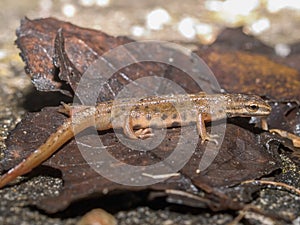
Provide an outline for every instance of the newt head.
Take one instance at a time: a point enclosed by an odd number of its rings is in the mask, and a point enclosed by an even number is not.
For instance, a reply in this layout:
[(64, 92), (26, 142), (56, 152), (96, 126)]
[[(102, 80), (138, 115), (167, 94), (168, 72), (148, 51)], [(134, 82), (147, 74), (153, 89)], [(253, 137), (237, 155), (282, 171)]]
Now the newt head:
[(235, 94), (228, 94), (227, 96), (227, 100), (226, 113), (228, 117), (252, 117), (263, 116), (267, 116), (270, 114), (271, 110), (272, 109), (270, 105), (260, 97), (255, 95)]

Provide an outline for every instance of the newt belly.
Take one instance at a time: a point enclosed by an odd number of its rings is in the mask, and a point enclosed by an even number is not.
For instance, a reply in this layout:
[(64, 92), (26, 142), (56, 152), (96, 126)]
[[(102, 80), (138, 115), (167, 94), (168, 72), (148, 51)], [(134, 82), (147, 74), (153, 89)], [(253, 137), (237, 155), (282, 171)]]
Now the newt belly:
[(161, 96), (148, 97), (140, 99), (123, 99), (99, 103), (95, 106), (71, 106), (65, 105), (63, 112), (70, 117), (59, 127), (55, 133), (51, 134), (47, 140), (25, 159), (16, 166), (0, 177), (0, 188), (1, 188), (17, 177), (27, 173), (47, 159), (63, 145), (78, 133), (89, 127), (94, 126), (99, 130), (107, 130), (112, 128), (123, 129), (125, 135), (131, 139), (146, 138), (153, 136), (151, 132), (151, 127), (158, 128), (183, 126), (187, 126), (191, 124), (196, 124), (199, 135), (202, 141), (216, 141), (206, 133), (205, 122), (238, 116), (247, 117), (267, 116), (271, 111), (271, 107), (262, 99), (255, 95), (229, 94), (219, 94), (209, 95), (202, 93), (183, 95)]

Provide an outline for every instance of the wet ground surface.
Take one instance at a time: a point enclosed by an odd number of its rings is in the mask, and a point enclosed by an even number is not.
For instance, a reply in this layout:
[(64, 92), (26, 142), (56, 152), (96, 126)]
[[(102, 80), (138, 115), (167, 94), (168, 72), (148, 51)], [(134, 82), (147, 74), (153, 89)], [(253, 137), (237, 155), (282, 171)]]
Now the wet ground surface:
[[(24, 71), (24, 65), (19, 56), (19, 50), (13, 45), (15, 38), (15, 31), (24, 15), (32, 18), (52, 16), (71, 21), (78, 25), (100, 29), (112, 35), (128, 35), (136, 39), (141, 38), (173, 40), (189, 44), (197, 42), (200, 38), (188, 39), (178, 31), (178, 24), (186, 17), (191, 17), (207, 22), (207, 11), (204, 6), (197, 1), (188, 1), (184, 5), (171, 1), (166, 1), (160, 5), (160, 1), (128, 1), (112, 2), (105, 6), (96, 5), (96, 1), (90, 6), (87, 0), (76, 4), (72, 2), (43, 0), (44, 1), (13, 1), (1, 0), (0, 47), (0, 143), (1, 149), (5, 148), (4, 141), (9, 132), (19, 122), (26, 111), (36, 111), (47, 105), (55, 104), (52, 97), (45, 101), (45, 95), (35, 91)], [(0, 224), (75, 224), (83, 213), (79, 211), (77, 215), (73, 213), (69, 216), (55, 215), (49, 215), (31, 206), (29, 202), (44, 196), (54, 196), (58, 194), (62, 186), (62, 179), (40, 175), (20, 184), (0, 190), (1, 201), (0, 206)], [(170, 204), (160, 210), (157, 203), (150, 207), (146, 206), (135, 207), (114, 212), (119, 224), (227, 224), (237, 215), (233, 213), (213, 213), (208, 210), (179, 209)], [(257, 201), (257, 205), (262, 208), (266, 207), (272, 211), (288, 215), (295, 215), (300, 211), (299, 196), (280, 191), (266, 190), (260, 192), (260, 197)], [(272, 45), (294, 42), (300, 36), (296, 28), (299, 23), (299, 12), (276, 17), (277, 22), (269, 32), (260, 38)], [(146, 14), (157, 8), (167, 9), (171, 16), (171, 22), (167, 22), (164, 28), (156, 31), (146, 26)], [(283, 221), (274, 222), (265, 217), (260, 217), (249, 212), (246, 216), (249, 220), (253, 219), (252, 224), (291, 224)], [(280, 35), (279, 28), (284, 25), (285, 29), (284, 34), (289, 33), (289, 39), (284, 39), (287, 35)], [(289, 179), (296, 180), (299, 172), (295, 169), (294, 173), (291, 173)], [(300, 224), (299, 217), (293, 220), (294, 225)], [(219, 30), (222, 26), (218, 20), (217, 25), (214, 29)], [(278, 48), (283, 47), (283, 51), (287, 45), (277, 45)], [(97, 1), (102, 5), (106, 2)], [(275, 16), (266, 14), (272, 18)]]

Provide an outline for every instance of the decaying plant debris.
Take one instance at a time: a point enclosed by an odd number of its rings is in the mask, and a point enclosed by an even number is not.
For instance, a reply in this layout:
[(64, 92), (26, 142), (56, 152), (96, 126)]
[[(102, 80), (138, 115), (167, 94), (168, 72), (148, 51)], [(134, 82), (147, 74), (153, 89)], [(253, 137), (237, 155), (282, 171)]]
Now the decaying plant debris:
[[(199, 143), (193, 156), (183, 169), (179, 171), (179, 175), (170, 178), (164, 182), (145, 187), (127, 187), (110, 181), (100, 176), (92, 169), (82, 157), (74, 139), (69, 142), (44, 164), (61, 171), (64, 184), (63, 189), (58, 196), (44, 199), (34, 202), (38, 207), (50, 213), (54, 213), (65, 209), (75, 201), (88, 198), (147, 190), (151, 193), (159, 193), (171, 202), (188, 206), (203, 208), (207, 207), (215, 211), (231, 209), (236, 210), (242, 210), (250, 202), (255, 201), (255, 195), (263, 186), (243, 182), (268, 176), (273, 176), (273, 180), (280, 179), (284, 171), (278, 174), (273, 172), (286, 169), (280, 153), (285, 152), (295, 163), (299, 162), (297, 156), (297, 149), (287, 140), (264, 131), (249, 124), (247, 119), (238, 118), (228, 121), (225, 138), (220, 151), (210, 167), (200, 173), (195, 173), (205, 147)], [(112, 37), (102, 32), (78, 27), (52, 18), (33, 20), (24, 19), (17, 33), (18, 38), (16, 42), (21, 51), (21, 55), (26, 64), (26, 71), (30, 76), (36, 88), (42, 91), (59, 91), (69, 96), (73, 95), (81, 75), (91, 63), (105, 52), (117, 46), (134, 41), (124, 37)], [(270, 127), (295, 132), (296, 128), (300, 124), (299, 107), (300, 95), (299, 91), (300, 75), (296, 69), (275, 62), (267, 55), (263, 55), (253, 46), (253, 52), (238, 50), (234, 47), (229, 50), (224, 40), (209, 48), (200, 47), (195, 52), (203, 58), (213, 71), (221, 86), (230, 92), (250, 93), (265, 96), (273, 106), (273, 111), (268, 120)], [(6, 143), (8, 147), (5, 151), (5, 156), (0, 165), (0, 171), (4, 171), (17, 164), (47, 139), (50, 134), (61, 124), (66, 117), (57, 111), (59, 107), (45, 108), (40, 112), (29, 113), (9, 136)], [(152, 73), (175, 81), (191, 93), (199, 91), (198, 87), (190, 83), (183, 72), (168, 65), (152, 62), (134, 64), (119, 71), (110, 78), (106, 86), (102, 87), (98, 101), (112, 99), (117, 92), (130, 81), (146, 76)], [(132, 151), (120, 143), (112, 131), (99, 134), (108, 151), (118, 159), (129, 164), (138, 162), (142, 164), (152, 164), (163, 159), (169, 155), (176, 145), (180, 133), (179, 129), (169, 129), (165, 141), (153, 151), (142, 154), (136, 151)], [(92, 134), (87, 133), (80, 138), (93, 138)], [(253, 41), (240, 38), (241, 43)], [(278, 215), (270, 213), (270, 217), (278, 218)], [(286, 221), (295, 219), (282, 216)]]

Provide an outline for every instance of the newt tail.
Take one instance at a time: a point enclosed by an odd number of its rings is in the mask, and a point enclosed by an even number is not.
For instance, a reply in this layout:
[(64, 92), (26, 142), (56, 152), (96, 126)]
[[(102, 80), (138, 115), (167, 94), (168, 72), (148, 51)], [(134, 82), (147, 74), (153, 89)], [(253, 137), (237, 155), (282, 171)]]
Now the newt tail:
[[(89, 116), (87, 116), (87, 113), (83, 112), (76, 117), (68, 118), (62, 125), (57, 128), (56, 132), (52, 133), (46, 141), (37, 149), (29, 155), (29, 156), (16, 166), (12, 168), (6, 173), (0, 177), (0, 188), (4, 187), (7, 184), (12, 181), (19, 176), (23, 175), (29, 172), (51, 156), (54, 153), (64, 144), (72, 138), (78, 133), (85, 129), (93, 124), (93, 122)], [(65, 107), (66, 112), (72, 109)], [(90, 110), (89, 113), (94, 113), (94, 110)], [(81, 111), (87, 111), (85, 108)], [(79, 116), (83, 114), (85, 116)], [(67, 112), (70, 114), (72, 112)]]
[[(29, 172), (34, 168), (38, 166), (39, 164), (47, 159), (68, 140), (72, 138), (74, 134), (73, 133), (72, 127), (70, 125), (70, 119), (67, 119), (69, 120), (62, 125), (61, 125), (57, 131), (57, 132), (53, 133), (48, 140), (42, 145), (19, 164), (15, 167), (11, 169), (5, 174), (1, 177), (0, 182), (0, 189), (8, 183), (12, 181), (17, 177)], [(53, 138), (51, 138), (52, 135)]]
[(131, 139), (142, 139), (152, 137), (151, 127), (158, 128), (185, 126), (192, 124), (196, 124), (197, 130), (202, 142), (209, 141), (215, 142), (218, 146), (218, 141), (211, 135), (207, 133), (205, 123), (214, 120), (224, 119), (228, 117), (264, 117), (269, 115), (271, 111), (271, 107), (262, 99), (258, 96), (254, 95), (230, 94), (217, 94), (209, 95), (202, 92), (196, 94), (182, 95), (158, 96), (147, 97), (140, 99), (124, 99), (99, 103), (95, 106), (74, 106), (64, 105), (64, 110), (59, 110), (70, 117), (38, 148), (19, 164), (10, 170), (0, 178), (0, 189), (19, 176), (29, 172), (46, 160), (64, 144), (80, 132), (89, 127), (93, 126), (100, 131), (108, 130), (112, 128), (123, 129), (124, 134)]

